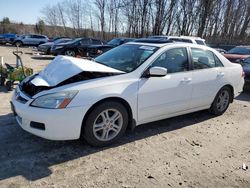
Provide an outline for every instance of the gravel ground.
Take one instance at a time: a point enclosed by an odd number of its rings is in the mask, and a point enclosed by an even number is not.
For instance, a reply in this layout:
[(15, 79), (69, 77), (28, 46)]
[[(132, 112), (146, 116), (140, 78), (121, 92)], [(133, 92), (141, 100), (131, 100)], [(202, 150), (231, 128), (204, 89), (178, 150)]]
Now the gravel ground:
[[(242, 170), (243, 162), (250, 168), (250, 93), (246, 92), (240, 95), (229, 108), (224, 115), (218, 117), (210, 116), (206, 110), (144, 125), (138, 126), (133, 133), (128, 131), (117, 144), (103, 148), (93, 148), (79, 141), (69, 141), (63, 142), (49, 141), (32, 135), (22, 130), (15, 121), (11, 112), (9, 101), (12, 93), (6, 91), (4, 87), (0, 87), (0, 187), (43, 187), (56, 187), (60, 188), (71, 187), (156, 187), (250, 187), (250, 169)], [(54, 58), (50, 56), (37, 56), (32, 48), (21, 48), (24, 52), (23, 61), (25, 65), (31, 67), (36, 71), (40, 70)], [(15, 64), (15, 58), (12, 54), (13, 47), (0, 47), (0, 56), (4, 56), (5, 62)]]

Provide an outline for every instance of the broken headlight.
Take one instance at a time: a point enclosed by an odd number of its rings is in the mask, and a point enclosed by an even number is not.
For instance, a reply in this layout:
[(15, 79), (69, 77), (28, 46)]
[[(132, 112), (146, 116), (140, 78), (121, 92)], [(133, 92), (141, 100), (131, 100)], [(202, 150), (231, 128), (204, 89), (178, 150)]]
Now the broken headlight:
[(76, 95), (79, 92), (77, 91), (63, 91), (65, 92), (61, 92), (44, 95), (37, 98), (31, 103), (31, 106), (43, 108), (56, 109), (61, 109), (66, 107)]

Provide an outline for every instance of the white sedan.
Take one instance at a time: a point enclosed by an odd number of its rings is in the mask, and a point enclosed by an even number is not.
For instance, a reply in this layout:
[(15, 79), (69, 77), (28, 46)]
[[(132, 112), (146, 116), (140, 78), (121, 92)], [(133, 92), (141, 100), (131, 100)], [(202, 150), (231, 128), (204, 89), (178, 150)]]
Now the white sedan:
[(26, 131), (44, 138), (54, 140), (68, 140), (82, 138), (93, 146), (103, 146), (114, 142), (121, 137), (127, 128), (133, 128), (138, 125), (171, 117), (206, 109), (217, 116), (223, 114), (233, 100), (242, 90), (244, 82), (244, 73), (240, 65), (231, 63), (218, 52), (206, 46), (184, 43), (152, 43), (151, 42), (131, 42), (113, 49), (92, 60), (87, 60), (61, 56), (56, 57), (43, 71), (28, 78), (17, 86), (11, 101), (12, 108), (18, 124)]

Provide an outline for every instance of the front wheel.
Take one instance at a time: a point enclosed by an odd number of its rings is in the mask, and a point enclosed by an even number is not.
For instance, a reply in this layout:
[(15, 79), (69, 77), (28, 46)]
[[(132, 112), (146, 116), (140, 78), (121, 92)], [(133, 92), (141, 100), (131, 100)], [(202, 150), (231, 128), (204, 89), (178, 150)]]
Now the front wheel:
[(123, 135), (127, 127), (128, 123), (128, 114), (126, 109), (121, 103), (114, 101), (108, 101), (98, 105), (91, 111), (86, 120), (83, 126), (83, 137), (90, 145), (95, 146), (105, 146), (115, 142), (118, 139)]
[(20, 41), (16, 41), (14, 44), (15, 46), (20, 47), (24, 44)]
[(73, 50), (66, 50), (64, 54), (67, 56), (70, 56), (75, 57), (76, 55), (75, 51)]
[(210, 108), (210, 112), (215, 115), (222, 115), (227, 109), (229, 106), (231, 100), (232, 102), (232, 96), (233, 96), (232, 92), (230, 88), (225, 86), (225, 87), (222, 88), (217, 94)]
[(6, 87), (8, 91), (12, 91), (13, 87), (13, 82), (9, 80), (9, 81), (6, 82)]

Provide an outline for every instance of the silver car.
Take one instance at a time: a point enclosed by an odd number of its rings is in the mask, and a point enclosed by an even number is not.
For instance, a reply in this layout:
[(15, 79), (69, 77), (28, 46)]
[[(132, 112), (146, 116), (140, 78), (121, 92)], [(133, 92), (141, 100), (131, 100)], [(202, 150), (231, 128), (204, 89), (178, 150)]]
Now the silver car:
[(44, 35), (36, 35), (31, 34), (27, 35), (23, 35), (18, 37), (14, 39), (13, 44), (17, 46), (28, 45), (32, 45), (37, 46), (44, 43), (48, 42), (48, 37)]

